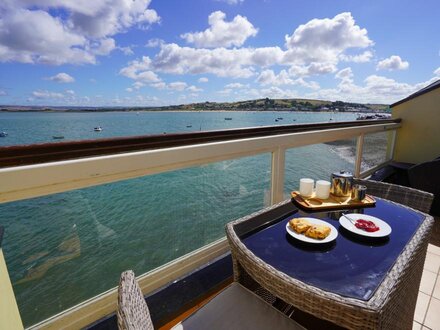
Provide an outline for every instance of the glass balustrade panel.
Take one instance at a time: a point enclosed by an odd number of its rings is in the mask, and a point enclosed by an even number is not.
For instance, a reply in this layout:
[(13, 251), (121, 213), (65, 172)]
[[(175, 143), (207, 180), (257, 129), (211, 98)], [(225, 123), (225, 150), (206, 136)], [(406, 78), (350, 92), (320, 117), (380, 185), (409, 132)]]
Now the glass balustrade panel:
[(284, 192), (286, 198), (290, 198), (290, 191), (299, 190), (299, 180), (302, 178), (311, 178), (315, 180), (323, 180), (330, 181), (331, 174), (341, 170), (354, 171), (354, 167), (356, 151), (356, 138), (351, 139), (334, 141), (331, 142), (290, 149), (286, 151), (285, 179)]
[(21, 315), (25, 326), (34, 324), (116, 286), (122, 271), (132, 269), (138, 276), (217, 240), (225, 235), (224, 226), (228, 222), (258, 210), (269, 204), (271, 154), (264, 154), (256, 156), (220, 162), (202, 166), (144, 177), (0, 205), (1, 218), (0, 225), (5, 227), (3, 250)]
[(387, 155), (388, 141), (390, 141), (392, 132), (382, 132), (364, 135), (364, 139), (363, 152), (362, 156), (361, 171), (365, 171), (378, 165), (386, 161), (387, 159)]

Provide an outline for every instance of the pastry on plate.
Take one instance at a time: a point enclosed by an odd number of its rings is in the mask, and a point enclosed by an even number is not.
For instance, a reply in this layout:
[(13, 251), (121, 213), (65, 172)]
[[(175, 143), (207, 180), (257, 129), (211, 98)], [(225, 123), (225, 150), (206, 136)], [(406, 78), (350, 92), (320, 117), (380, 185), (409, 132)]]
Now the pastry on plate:
[(292, 229), (296, 232), (300, 234), (301, 234), (307, 231), (312, 225), (308, 220), (301, 218), (297, 218), (289, 221), (289, 224)]
[(309, 227), (305, 233), (305, 236), (316, 239), (324, 239), (329, 235), (331, 231), (330, 227), (323, 225), (314, 224)]

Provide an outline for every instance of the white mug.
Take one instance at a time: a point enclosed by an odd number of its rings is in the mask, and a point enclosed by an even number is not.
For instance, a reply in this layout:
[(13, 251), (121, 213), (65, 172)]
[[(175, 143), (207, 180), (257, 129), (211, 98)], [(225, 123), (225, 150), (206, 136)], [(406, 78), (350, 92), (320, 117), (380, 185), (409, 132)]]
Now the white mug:
[(309, 178), (303, 178), (301, 179), (300, 180), (300, 190), (299, 188), (300, 194), (301, 196), (308, 197), (312, 196), (314, 187), (314, 180)]
[(316, 197), (320, 199), (327, 199), (329, 198), (331, 182), (323, 180), (318, 180), (316, 183)]

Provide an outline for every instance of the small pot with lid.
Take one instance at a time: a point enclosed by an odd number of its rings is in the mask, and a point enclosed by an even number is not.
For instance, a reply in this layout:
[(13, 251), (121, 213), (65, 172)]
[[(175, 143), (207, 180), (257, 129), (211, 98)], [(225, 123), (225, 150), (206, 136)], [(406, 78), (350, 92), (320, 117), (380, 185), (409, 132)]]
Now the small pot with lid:
[(338, 172), (332, 173), (331, 178), (331, 185), (330, 192), (333, 196), (340, 197), (347, 197), (351, 196), (353, 183), (353, 175), (351, 172), (342, 170)]

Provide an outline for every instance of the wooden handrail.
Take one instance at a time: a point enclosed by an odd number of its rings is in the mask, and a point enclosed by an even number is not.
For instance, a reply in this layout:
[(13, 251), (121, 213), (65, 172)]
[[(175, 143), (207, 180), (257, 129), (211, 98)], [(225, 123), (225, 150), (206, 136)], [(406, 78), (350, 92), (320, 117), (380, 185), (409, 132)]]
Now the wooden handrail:
[(0, 147), (0, 168), (74, 159), (79, 158), (114, 154), (126, 152), (173, 147), (196, 144), (240, 139), (309, 131), (383, 124), (399, 123), (401, 119), (390, 119), (388, 120), (371, 120), (325, 123), (298, 124), (294, 125), (270, 126), (245, 128), (222, 130), (182, 133), (108, 138), (104, 139), (73, 141)]

